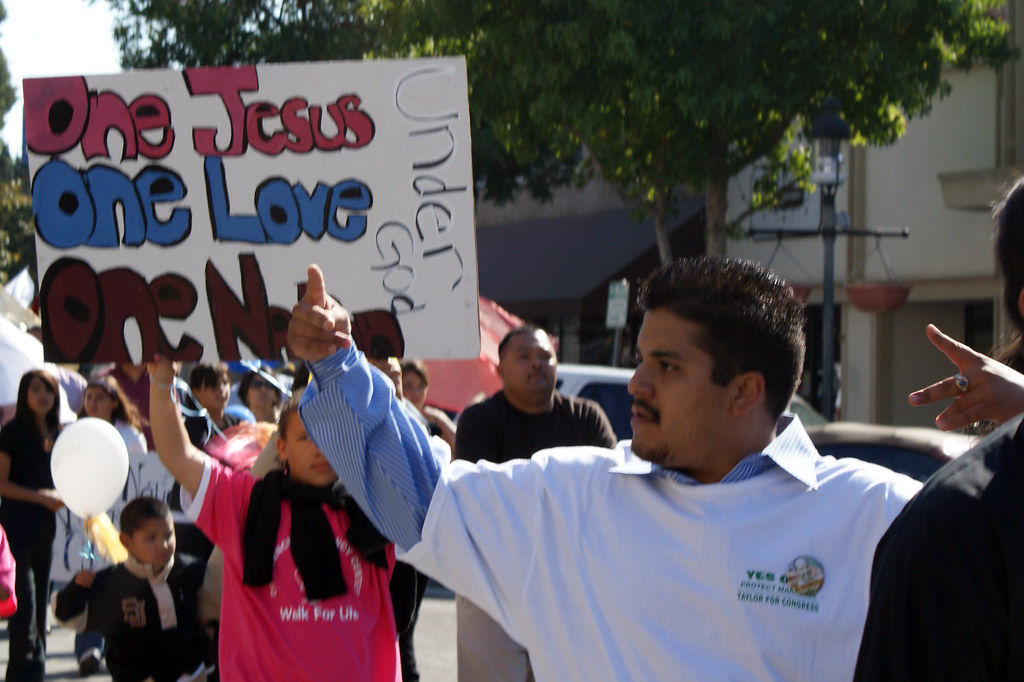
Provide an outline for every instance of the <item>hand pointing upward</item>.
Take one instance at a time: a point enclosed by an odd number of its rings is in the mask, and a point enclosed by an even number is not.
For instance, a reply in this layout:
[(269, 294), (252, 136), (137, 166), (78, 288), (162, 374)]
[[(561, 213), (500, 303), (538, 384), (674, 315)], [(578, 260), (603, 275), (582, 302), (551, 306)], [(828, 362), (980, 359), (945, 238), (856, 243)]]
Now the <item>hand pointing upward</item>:
[(287, 340), (292, 352), (301, 359), (312, 361), (319, 360), (333, 353), (338, 348), (352, 346), (350, 314), (340, 304), (327, 294), (322, 269), (317, 265), (312, 263), (307, 269), (307, 285), (304, 297), (292, 308), (292, 317), (289, 324)]

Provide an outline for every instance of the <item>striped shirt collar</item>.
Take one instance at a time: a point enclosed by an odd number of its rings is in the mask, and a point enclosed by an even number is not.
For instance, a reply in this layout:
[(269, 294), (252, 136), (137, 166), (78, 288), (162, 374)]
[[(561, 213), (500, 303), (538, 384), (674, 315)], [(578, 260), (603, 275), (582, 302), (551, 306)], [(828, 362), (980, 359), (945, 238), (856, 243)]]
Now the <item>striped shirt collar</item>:
[[(776, 436), (763, 451), (750, 454), (742, 459), (719, 483), (735, 483), (753, 478), (777, 466), (797, 480), (815, 490), (818, 486), (815, 465), (820, 456), (796, 415), (786, 413), (780, 417), (776, 427)], [(614, 473), (640, 475), (652, 474), (663, 476), (680, 483), (694, 485), (699, 483), (686, 474), (645, 461), (633, 456), (629, 448), (630, 441), (623, 441), (619, 446), (625, 450), (625, 462), (610, 469)]]

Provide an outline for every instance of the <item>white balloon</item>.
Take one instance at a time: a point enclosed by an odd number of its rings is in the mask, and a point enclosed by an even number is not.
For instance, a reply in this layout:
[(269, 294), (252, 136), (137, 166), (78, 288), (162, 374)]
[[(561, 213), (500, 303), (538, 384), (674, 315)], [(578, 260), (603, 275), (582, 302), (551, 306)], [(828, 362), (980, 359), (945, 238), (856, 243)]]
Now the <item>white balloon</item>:
[(67, 507), (75, 514), (84, 519), (101, 514), (111, 507), (123, 491), (127, 477), (129, 463), (127, 449), (120, 434), (112, 424), (103, 419), (86, 417), (64, 427), (54, 444), (51, 456), (51, 470), (56, 490)]

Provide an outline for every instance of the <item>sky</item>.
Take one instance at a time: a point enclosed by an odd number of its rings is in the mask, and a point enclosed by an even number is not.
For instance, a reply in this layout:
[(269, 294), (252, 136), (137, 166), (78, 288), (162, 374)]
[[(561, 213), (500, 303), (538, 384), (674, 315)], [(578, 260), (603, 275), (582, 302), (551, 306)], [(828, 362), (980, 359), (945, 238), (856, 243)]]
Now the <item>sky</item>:
[(22, 119), (21, 80), (27, 77), (106, 74), (120, 72), (117, 48), (112, 34), (113, 18), (106, 0), (96, 0), (90, 4), (85, 0), (2, 0), (8, 18), (0, 24), (0, 48), (5, 56), (18, 98), (13, 108), (6, 114), (0, 135), (15, 157), (19, 156), (22, 145)]

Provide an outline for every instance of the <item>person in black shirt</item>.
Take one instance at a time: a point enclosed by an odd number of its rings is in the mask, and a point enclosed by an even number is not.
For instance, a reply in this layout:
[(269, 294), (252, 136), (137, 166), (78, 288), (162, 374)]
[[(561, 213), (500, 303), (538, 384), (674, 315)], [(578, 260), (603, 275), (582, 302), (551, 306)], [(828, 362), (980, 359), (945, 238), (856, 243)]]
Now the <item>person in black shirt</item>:
[(55, 378), (43, 370), (31, 370), (23, 375), (20, 382), (14, 419), (0, 429), (0, 510), (0, 524), (6, 529), (10, 546), (16, 562), (16, 594), (19, 606), (8, 625), (9, 655), (6, 682), (25, 680), (42, 681), (45, 670), (46, 618), (52, 550), (56, 527), (55, 512), (64, 505), (54, 487), (51, 471), (51, 452), (59, 430), (59, 388)]
[(1024, 377), (1012, 368), (1022, 366), (1021, 335), (1024, 331), (1024, 181), (1018, 181), (997, 209), (996, 251), (1003, 275), (1005, 312), (1016, 328), (1017, 339), (999, 355), (1007, 361), (1005, 365), (947, 337), (931, 325), (927, 337), (958, 367), (956, 374), (909, 395), (910, 404), (923, 405), (942, 399), (955, 398), (936, 419), (938, 427), (948, 430), (981, 420), (1004, 425), (972, 450), (944, 466), (907, 505), (878, 544), (872, 571), (871, 599), (855, 674), (855, 680), (1003, 680), (1024, 678), (1024, 542), (1024, 429), (1017, 414), (1024, 410)]
[(191, 680), (205, 679), (206, 660), (210, 655), (210, 639), (198, 620), (198, 596), (205, 572), (204, 564), (190, 557), (175, 556), (175, 534), (170, 510), (165, 503), (150, 497), (139, 497), (129, 502), (120, 513), (121, 541), (129, 553), (125, 561), (97, 572), (83, 570), (55, 597), (54, 612), (58, 620), (80, 631), (93, 630), (101, 632), (107, 641), (107, 665), (114, 681), (133, 682), (150, 678), (158, 682), (173, 682), (184, 676)]
[[(547, 332), (527, 324), (510, 330), (500, 343), (498, 373), (503, 382), (503, 389), (490, 398), (464, 410), (457, 423), (454, 458), (500, 463), (515, 459), (526, 458), (543, 449), (560, 446), (592, 445), (610, 448), (616, 446), (617, 440), (608, 418), (595, 401), (560, 394), (555, 390), (557, 360)], [(459, 680), (466, 681), (524, 682), (533, 678), (527, 651), (512, 639), (482, 610), (463, 597), (457, 597), (457, 640)]]

